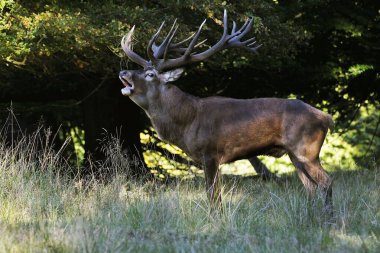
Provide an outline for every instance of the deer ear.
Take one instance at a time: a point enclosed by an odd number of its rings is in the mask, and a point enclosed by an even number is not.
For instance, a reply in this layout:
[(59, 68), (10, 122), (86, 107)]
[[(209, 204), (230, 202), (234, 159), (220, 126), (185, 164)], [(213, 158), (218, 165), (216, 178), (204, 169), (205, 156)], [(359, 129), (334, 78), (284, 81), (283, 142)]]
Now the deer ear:
[(175, 81), (180, 78), (180, 77), (184, 71), (184, 68), (178, 68), (173, 70), (165, 72), (159, 75), (159, 78), (166, 83)]

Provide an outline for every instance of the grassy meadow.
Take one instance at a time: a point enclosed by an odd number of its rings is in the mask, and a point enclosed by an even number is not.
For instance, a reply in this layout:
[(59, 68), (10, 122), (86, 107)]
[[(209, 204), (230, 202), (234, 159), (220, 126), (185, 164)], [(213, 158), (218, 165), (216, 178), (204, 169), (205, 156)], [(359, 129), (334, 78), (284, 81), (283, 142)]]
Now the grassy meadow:
[(322, 212), (323, 201), (319, 195), (310, 202), (295, 173), (282, 175), (278, 182), (268, 182), (252, 177), (224, 177), (223, 200), (224, 212), (219, 215), (209, 215), (209, 206), (204, 189), (204, 181), (201, 177), (185, 180), (177, 180), (165, 184), (160, 181), (135, 181), (128, 176), (128, 168), (131, 162), (112, 145), (108, 146), (114, 157), (103, 163), (95, 163), (91, 165), (111, 176), (105, 180), (68, 175), (67, 171), (76, 171), (63, 157), (62, 150), (53, 149), (46, 139), (51, 134), (40, 129), (34, 135), (14, 141), (13, 145), (0, 144), (0, 252), (380, 252), (380, 171), (378, 166), (355, 171), (339, 171), (331, 173), (334, 179), (333, 195), (334, 201), (334, 217), (328, 220)]

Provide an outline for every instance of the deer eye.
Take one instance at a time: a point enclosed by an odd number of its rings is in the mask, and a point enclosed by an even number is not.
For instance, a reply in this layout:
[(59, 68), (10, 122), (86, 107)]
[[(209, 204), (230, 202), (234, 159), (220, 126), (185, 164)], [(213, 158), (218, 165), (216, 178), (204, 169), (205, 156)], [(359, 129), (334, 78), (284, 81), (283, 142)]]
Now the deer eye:
[(145, 77), (150, 77), (150, 78), (154, 77), (154, 74), (150, 72), (146, 73)]

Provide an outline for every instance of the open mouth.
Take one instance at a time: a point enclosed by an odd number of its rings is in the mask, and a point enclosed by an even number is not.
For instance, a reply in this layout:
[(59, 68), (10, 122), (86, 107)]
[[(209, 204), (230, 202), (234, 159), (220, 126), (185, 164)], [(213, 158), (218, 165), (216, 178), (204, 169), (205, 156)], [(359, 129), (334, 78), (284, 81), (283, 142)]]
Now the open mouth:
[(128, 96), (129, 95), (133, 92), (134, 86), (132, 82), (126, 78), (122, 76), (119, 76), (119, 78), (125, 87), (122, 89), (121, 90), (121, 91), (124, 96)]

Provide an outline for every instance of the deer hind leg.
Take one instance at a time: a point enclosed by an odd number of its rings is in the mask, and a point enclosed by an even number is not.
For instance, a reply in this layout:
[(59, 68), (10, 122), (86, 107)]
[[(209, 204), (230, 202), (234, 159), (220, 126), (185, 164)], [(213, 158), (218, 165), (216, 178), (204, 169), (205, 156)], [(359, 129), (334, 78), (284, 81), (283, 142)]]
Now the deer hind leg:
[(269, 171), (269, 170), (264, 163), (261, 162), (261, 161), (258, 157), (254, 156), (248, 159), (251, 164), (254, 168), (255, 171), (265, 180), (275, 179), (276, 177), (273, 173)]
[(325, 197), (325, 210), (330, 214), (332, 214), (332, 209), (333, 205), (332, 200), (332, 180), (331, 178), (320, 164), (319, 153), (325, 137), (326, 132), (319, 131), (312, 136), (304, 137), (302, 143), (295, 148), (290, 155), (292, 161), (299, 171), (299, 176), (305, 187), (310, 194), (314, 194), (316, 187), (318, 187), (323, 193)]

